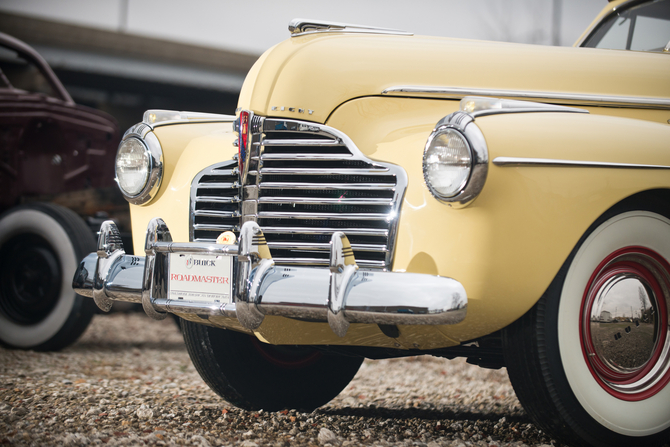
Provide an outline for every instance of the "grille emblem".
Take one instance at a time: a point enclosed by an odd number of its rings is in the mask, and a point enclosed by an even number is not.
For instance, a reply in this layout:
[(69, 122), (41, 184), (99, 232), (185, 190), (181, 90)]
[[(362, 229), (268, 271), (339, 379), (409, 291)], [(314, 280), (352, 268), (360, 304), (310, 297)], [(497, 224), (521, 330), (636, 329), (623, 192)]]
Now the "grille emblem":
[(306, 110), (310, 116), (314, 113), (314, 110), (301, 108), (289, 107), (282, 106), (280, 107), (276, 106), (272, 106), (271, 109), (273, 111), (284, 111), (288, 110), (288, 112), (292, 112), (305, 113)]
[(250, 155), (251, 149), (250, 145), (251, 143), (250, 124), (252, 120), (253, 113), (249, 111), (240, 111), (239, 124), (236, 126), (239, 134), (238, 155), (238, 165), (240, 178), (240, 182), (242, 185), (246, 184), (246, 180), (248, 172)]

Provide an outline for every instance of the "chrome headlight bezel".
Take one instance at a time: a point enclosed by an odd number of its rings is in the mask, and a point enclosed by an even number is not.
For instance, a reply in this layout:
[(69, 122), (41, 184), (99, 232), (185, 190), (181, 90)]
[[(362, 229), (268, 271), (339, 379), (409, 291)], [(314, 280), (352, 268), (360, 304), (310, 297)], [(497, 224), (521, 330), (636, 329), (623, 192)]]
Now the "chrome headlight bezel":
[[(488, 151), (485, 139), (480, 129), (476, 125), (472, 116), (463, 112), (456, 112), (439, 121), (430, 135), (424, 148), (423, 161), (423, 172), (426, 185), (433, 196), (437, 199), (454, 207), (463, 207), (468, 205), (479, 195), (485, 183), (488, 171)], [(470, 155), (470, 171), (468, 177), (460, 186), (456, 192), (450, 195), (446, 195), (437, 190), (431, 183), (428, 174), (427, 156), (431, 147), (432, 142), (439, 136), (448, 132), (457, 132), (463, 139)]]
[[(124, 135), (117, 150), (117, 155), (115, 163), (115, 179), (125, 199), (130, 203), (136, 205), (142, 205), (147, 203), (153, 199), (157, 193), (161, 183), (163, 175), (163, 153), (162, 148), (158, 139), (150, 127), (141, 123), (130, 128)], [(131, 139), (137, 140), (143, 146), (147, 160), (147, 166), (148, 174), (144, 185), (139, 192), (134, 194), (130, 193), (123, 188), (119, 179), (118, 159), (120, 151), (124, 144)]]

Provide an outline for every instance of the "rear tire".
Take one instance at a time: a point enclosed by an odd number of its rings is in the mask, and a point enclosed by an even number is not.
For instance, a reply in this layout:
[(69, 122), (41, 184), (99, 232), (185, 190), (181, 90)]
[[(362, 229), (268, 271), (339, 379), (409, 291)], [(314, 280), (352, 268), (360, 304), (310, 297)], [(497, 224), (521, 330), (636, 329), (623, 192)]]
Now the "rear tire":
[(73, 343), (86, 329), (96, 309), (93, 299), (75, 295), (71, 285), (73, 275), (79, 262), (96, 248), (94, 238), (85, 222), (71, 210), (51, 204), (38, 203), (15, 207), (0, 217), (0, 342), (7, 347), (45, 351), (61, 349)]
[(608, 212), (584, 236), (538, 303), (524, 316), (504, 331), (503, 340), (509, 377), (523, 406), (543, 429), (565, 443), (572, 445), (614, 446), (661, 445), (670, 439), (670, 341), (669, 326), (670, 292), (670, 219), (658, 213), (627, 207)]
[(294, 346), (276, 346), (262, 343), (254, 336), (230, 330), (209, 327), (181, 319), (181, 325), (187, 350), (196, 369), (211, 389), (231, 404), (247, 410), (258, 410), (275, 411), (283, 409), (295, 409), (308, 412), (330, 401), (342, 391), (353, 378), (364, 358), (329, 355), (310, 347)]

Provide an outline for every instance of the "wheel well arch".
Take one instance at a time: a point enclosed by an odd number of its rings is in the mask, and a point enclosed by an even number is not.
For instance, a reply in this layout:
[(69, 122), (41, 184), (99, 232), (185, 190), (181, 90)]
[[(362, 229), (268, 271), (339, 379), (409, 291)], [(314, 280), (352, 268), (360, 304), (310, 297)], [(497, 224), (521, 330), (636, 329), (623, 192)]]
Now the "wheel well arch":
[[(614, 212), (619, 212), (624, 209), (631, 209), (636, 208), (649, 211), (652, 211), (670, 218), (670, 189), (661, 188), (642, 191), (634, 194), (623, 199), (611, 207), (597, 219), (594, 225), (601, 221), (604, 216), (607, 216)], [(590, 227), (587, 234), (591, 229)]]
[(640, 210), (654, 212), (670, 218), (670, 189), (662, 188), (641, 191), (631, 195), (621, 200), (613, 205), (601, 214), (584, 232), (572, 249), (554, 278), (552, 284), (558, 279), (565, 270), (590, 233), (602, 223), (611, 217), (622, 212), (633, 210)]

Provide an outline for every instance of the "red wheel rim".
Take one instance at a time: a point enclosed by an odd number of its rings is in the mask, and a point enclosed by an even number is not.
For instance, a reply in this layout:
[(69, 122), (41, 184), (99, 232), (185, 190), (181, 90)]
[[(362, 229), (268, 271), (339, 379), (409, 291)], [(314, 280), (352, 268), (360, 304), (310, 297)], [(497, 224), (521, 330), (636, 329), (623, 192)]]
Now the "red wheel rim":
[[(670, 338), (668, 334), (668, 303), (670, 292), (670, 264), (657, 253), (644, 247), (631, 246), (620, 249), (612, 253), (598, 265), (588, 282), (583, 295), (580, 318), (580, 341), (585, 361), (596, 382), (611, 395), (626, 401), (638, 401), (653, 397), (670, 382)], [(609, 318), (612, 306), (625, 303), (626, 309), (619, 315)], [(637, 287), (638, 299), (641, 304), (636, 310), (632, 304), (635, 300), (630, 290), (633, 286)], [(630, 304), (630, 314), (626, 312)], [(618, 329), (623, 329), (624, 335)]]

